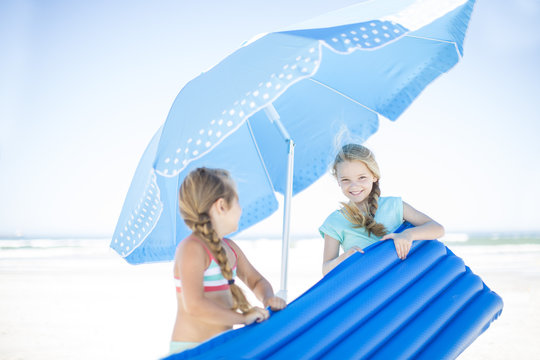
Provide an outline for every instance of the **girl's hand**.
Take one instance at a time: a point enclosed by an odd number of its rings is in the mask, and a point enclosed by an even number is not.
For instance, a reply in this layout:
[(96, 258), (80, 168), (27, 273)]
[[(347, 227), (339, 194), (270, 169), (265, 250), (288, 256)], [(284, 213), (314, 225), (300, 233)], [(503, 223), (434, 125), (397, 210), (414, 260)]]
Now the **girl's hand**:
[(361, 249), (361, 248), (357, 246), (353, 246), (348, 250), (345, 253), (344, 259), (346, 259), (356, 252), (363, 253), (365, 252)]
[(244, 318), (244, 324), (249, 325), (256, 321), (257, 322), (259, 323), (269, 318), (269, 312), (268, 310), (257, 307), (253, 307), (249, 312), (243, 314)]
[(381, 242), (382, 241), (390, 239), (393, 239), (397, 254), (400, 259), (403, 260), (405, 259), (411, 248), (412, 244), (412, 240), (406, 234), (402, 233), (392, 233), (386, 235), (381, 238)]
[(277, 296), (274, 296), (269, 298), (264, 301), (264, 306), (266, 307), (270, 306), (271, 310), (276, 311), (284, 309), (287, 305), (285, 301), (281, 298)]

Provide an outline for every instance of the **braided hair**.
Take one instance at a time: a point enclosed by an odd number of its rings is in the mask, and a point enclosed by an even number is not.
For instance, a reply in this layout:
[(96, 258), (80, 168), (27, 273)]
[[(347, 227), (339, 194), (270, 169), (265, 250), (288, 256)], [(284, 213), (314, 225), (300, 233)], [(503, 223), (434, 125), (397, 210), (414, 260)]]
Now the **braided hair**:
[(342, 206), (341, 211), (346, 218), (358, 228), (365, 228), (369, 235), (373, 234), (377, 236), (382, 236), (388, 233), (384, 225), (376, 222), (374, 217), (378, 208), (378, 202), (380, 195), (379, 178), (380, 180), (380, 172), (373, 153), (367, 148), (358, 144), (348, 144), (343, 146), (336, 156), (332, 168), (332, 173), (337, 179), (337, 168), (338, 164), (348, 161), (362, 161), (366, 166), (377, 179), (374, 183), (371, 191), (366, 202), (361, 209), (353, 202), (345, 203), (341, 203)]
[(211, 207), (218, 199), (223, 198), (230, 207), (237, 196), (233, 180), (227, 170), (204, 168), (195, 169), (187, 175), (182, 184), (179, 191), (179, 205), (180, 213), (185, 223), (193, 232), (198, 237), (203, 240), (214, 256), (220, 268), (223, 277), (229, 281), (229, 288), (231, 292), (233, 300), (233, 309), (246, 313), (252, 308), (240, 287), (233, 282), (233, 272), (221, 240), (218, 236), (212, 225), (209, 213)]

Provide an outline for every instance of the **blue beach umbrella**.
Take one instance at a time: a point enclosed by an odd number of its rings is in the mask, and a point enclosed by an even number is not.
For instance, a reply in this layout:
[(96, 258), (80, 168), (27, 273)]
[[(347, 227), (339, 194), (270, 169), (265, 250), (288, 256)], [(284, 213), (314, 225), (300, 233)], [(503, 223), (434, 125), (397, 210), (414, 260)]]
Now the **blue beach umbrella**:
[(284, 195), (284, 215), (281, 290), (284, 297), (286, 289), (289, 214), (291, 197), (309, 186), (327, 171), (341, 133), (345, 132), (358, 141), (363, 141), (377, 131), (379, 115), (395, 121), (429, 83), (455, 65), (463, 55), (463, 41), (475, 0), (376, 0), (361, 3), (329, 13), (281, 31), (261, 35), (248, 42), (211, 69), (192, 80), (178, 94), (163, 125), (150, 142), (136, 171), (111, 242), (111, 247), (132, 264), (172, 260), (178, 243), (190, 233), (180, 217), (177, 197), (179, 186), (190, 171), (200, 166), (225, 168), (230, 171), (236, 183), (243, 212), (239, 227), (240, 232), (277, 211), (276, 191)]

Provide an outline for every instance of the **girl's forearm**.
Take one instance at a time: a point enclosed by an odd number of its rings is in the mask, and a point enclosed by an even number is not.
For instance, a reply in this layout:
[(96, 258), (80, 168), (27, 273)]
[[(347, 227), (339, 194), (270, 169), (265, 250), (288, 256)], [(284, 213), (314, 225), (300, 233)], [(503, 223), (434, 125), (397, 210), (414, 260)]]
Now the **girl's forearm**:
[(273, 289), (270, 283), (266, 279), (261, 277), (256, 283), (252, 289), (253, 292), (259, 301), (265, 306), (267, 306), (266, 301), (271, 298), (275, 296)]
[(438, 223), (434, 221), (430, 221), (426, 223), (409, 229), (402, 232), (412, 241), (417, 240), (430, 240), (437, 239), (443, 236), (445, 232), (443, 226)]
[(346, 252), (344, 253), (343, 253), (339, 256), (333, 259), (328, 261), (323, 264), (323, 269), (322, 271), (324, 276), (332, 270), (351, 255), (347, 252)]

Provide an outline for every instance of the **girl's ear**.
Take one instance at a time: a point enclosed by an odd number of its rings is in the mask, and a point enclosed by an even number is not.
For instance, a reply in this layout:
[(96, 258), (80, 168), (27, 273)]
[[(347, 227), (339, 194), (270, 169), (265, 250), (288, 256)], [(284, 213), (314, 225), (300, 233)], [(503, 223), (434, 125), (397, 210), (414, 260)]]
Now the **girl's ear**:
[(216, 208), (214, 209), (219, 213), (220, 213), (227, 210), (226, 202), (224, 198), (218, 198), (220, 199), (216, 200), (212, 206)]

